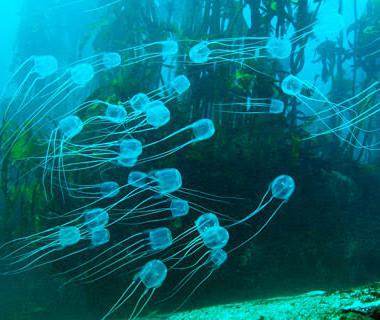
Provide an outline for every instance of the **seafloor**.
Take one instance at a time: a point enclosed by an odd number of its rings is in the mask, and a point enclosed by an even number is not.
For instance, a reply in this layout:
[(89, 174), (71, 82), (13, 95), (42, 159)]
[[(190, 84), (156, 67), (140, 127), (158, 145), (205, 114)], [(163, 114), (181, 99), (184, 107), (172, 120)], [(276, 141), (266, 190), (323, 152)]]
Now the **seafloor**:
[(221, 305), (177, 313), (172, 314), (160, 315), (151, 314), (142, 320), (244, 320), (307, 320), (351, 320), (380, 319), (380, 282), (365, 286), (348, 290), (331, 292), (319, 291), (314, 291), (295, 296), (279, 297), (270, 299), (249, 301), (245, 302)]

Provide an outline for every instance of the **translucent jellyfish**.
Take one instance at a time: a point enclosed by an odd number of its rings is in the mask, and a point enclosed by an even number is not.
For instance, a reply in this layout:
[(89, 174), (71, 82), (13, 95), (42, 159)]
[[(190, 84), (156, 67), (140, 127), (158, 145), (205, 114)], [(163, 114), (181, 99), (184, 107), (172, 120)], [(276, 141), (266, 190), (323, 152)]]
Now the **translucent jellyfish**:
[(272, 196), (275, 198), (287, 201), (294, 192), (295, 188), (295, 183), (292, 177), (291, 177), (287, 175), (281, 175), (276, 178), (271, 184), (271, 188)]
[(76, 84), (80, 86), (84, 86), (85, 85), (93, 79), (95, 72), (93, 67), (91, 64), (83, 63), (75, 66), (71, 68), (70, 73), (72, 81)]
[[(309, 129), (311, 135), (304, 140), (311, 139), (330, 134), (334, 135), (341, 141), (357, 149), (374, 150), (380, 150), (378, 141), (376, 135), (376, 131), (366, 130), (366, 123), (380, 111), (380, 103), (376, 100), (380, 91), (380, 87), (378, 82), (372, 83), (365, 89), (358, 93), (354, 96), (338, 103), (330, 101), (315, 85), (305, 81), (293, 75), (290, 75), (282, 81), (281, 88), (285, 94), (294, 97), (299, 102), (304, 109), (302, 111), (306, 116), (309, 115), (315, 119)], [(373, 99), (374, 103), (367, 108), (363, 108), (363, 102), (369, 99)], [(365, 139), (366, 136), (371, 136), (371, 139)]]
[[(212, 250), (225, 248), (229, 240), (229, 233), (226, 228), (221, 226), (217, 217), (211, 213), (204, 213), (194, 222), (194, 226), (188, 229), (181, 234), (174, 238), (173, 243), (178, 250), (172, 254), (170, 250), (166, 253), (166, 257), (162, 260), (169, 264), (172, 262), (171, 268), (178, 268), (179, 266), (193, 257), (198, 253), (207, 250), (202, 256), (206, 256)], [(184, 241), (191, 236), (192, 239), (188, 241)]]
[[(49, 55), (43, 55), (39, 56), (32, 56), (19, 66), (19, 68), (11, 75), (10, 79), (4, 89), (0, 98), (4, 98), (5, 93), (8, 93), (9, 85), (11, 85), (16, 78), (22, 78), (21, 83), (17, 87), (13, 95), (11, 100), (8, 104), (7, 108), (9, 111), (9, 108), (16, 99), (22, 97), (23, 101), (30, 95), (35, 86), (38, 81), (50, 76), (57, 72), (58, 68), (58, 63), (57, 59), (53, 56)], [(28, 88), (26, 91), (26, 85)]]
[(182, 178), (180, 173), (177, 169), (173, 168), (169, 168), (167, 169), (157, 170), (152, 172), (149, 177), (152, 181), (153, 185), (153, 188), (157, 189), (159, 193), (164, 194), (171, 193), (181, 188), (182, 184)]
[(174, 40), (167, 40), (163, 41), (159, 41), (123, 49), (118, 51), (125, 59), (125, 63), (120, 64), (123, 67), (125, 67), (147, 61), (158, 61), (162, 62), (164, 60), (168, 57), (175, 56), (178, 52), (178, 43)]
[(110, 234), (109, 230), (103, 227), (97, 227), (90, 230), (90, 235), (91, 243), (93, 247), (98, 247), (103, 245), (109, 242), (110, 238)]
[(120, 144), (120, 151), (118, 159), (117, 159), (119, 164), (126, 167), (132, 167), (136, 164), (138, 157), (142, 154), (143, 148), (142, 150), (142, 145), (140, 141), (136, 139), (125, 139), (127, 140), (122, 140)]
[(136, 275), (134, 279), (130, 285), (124, 292), (118, 300), (102, 319), (103, 320), (107, 318), (135, 295), (140, 286), (144, 288), (129, 318), (130, 319), (136, 319), (148, 303), (152, 297), (156, 289), (161, 287), (167, 276), (167, 268), (165, 264), (160, 260), (152, 260), (147, 262)]
[(186, 287), (190, 286), (190, 282), (199, 271), (203, 271), (203, 276), (202, 280), (198, 281), (197, 285), (193, 289), (187, 296), (185, 300), (178, 308), (178, 309), (182, 307), (199, 288), (210, 278), (213, 273), (217, 270), (227, 261), (228, 257), (228, 253), (222, 249), (216, 249), (208, 251), (204, 254), (194, 263), (187, 266), (181, 267), (175, 267), (170, 269), (186, 271), (191, 270), (186, 275), (182, 277), (181, 281), (170, 291), (168, 296), (161, 301), (166, 301), (174, 296), (180, 291)]
[[(190, 228), (178, 236), (174, 238), (173, 245), (177, 250), (173, 253), (169, 250), (164, 256), (163, 261), (168, 265), (170, 270), (177, 270), (186, 271), (187, 273), (177, 285), (172, 290), (166, 300), (172, 297), (188, 284), (195, 274), (204, 269), (204, 277), (196, 286), (181, 306), (185, 303), (194, 292), (211, 276), (214, 271), (224, 264), (227, 259), (227, 252), (222, 249), (229, 243), (229, 233), (226, 228), (220, 226), (218, 218), (213, 213), (207, 213), (202, 215), (194, 222), (194, 227)], [(183, 241), (190, 236), (193, 238), (188, 241)], [(195, 238), (191, 235), (197, 233)]]
[[(56, 129), (53, 130), (50, 136), (48, 145), (43, 165), (44, 169), (43, 178), (45, 192), (46, 194), (45, 180), (50, 166), (51, 175), (50, 173), (51, 186), (50, 193), (53, 194), (53, 181), (56, 163), (58, 163), (58, 172), (59, 184), (62, 189), (62, 183), (61, 179), (63, 178), (65, 182), (67, 188), (69, 188), (67, 185), (63, 162), (64, 144), (69, 141), (81, 132), (83, 128), (83, 124), (82, 120), (78, 116), (70, 115), (60, 120)], [(51, 157), (51, 151), (54, 154)]]
[[(128, 181), (129, 185), (134, 187), (137, 189), (142, 189), (142, 192), (148, 190), (152, 191), (157, 194), (163, 195), (167, 195), (179, 190), (182, 186), (182, 178), (181, 174), (178, 169), (172, 168), (167, 168), (165, 169), (155, 170), (147, 174), (142, 172), (136, 171), (131, 171), (128, 177)], [(122, 198), (121, 202), (122, 201), (127, 198)]]
[(171, 212), (173, 217), (180, 217), (185, 216), (188, 214), (190, 207), (188, 201), (181, 199), (173, 199), (171, 202), (170, 206)]
[[(58, 69), (58, 61), (54, 56), (48, 55), (43, 55), (39, 56), (33, 56), (28, 59), (12, 74), (1, 95), (0, 100), (2, 99), (11, 92), (11, 97), (4, 108), (3, 115), (3, 119), (10, 122), (17, 118), (19, 118), (28, 101), (34, 99), (36, 87), (37, 83), (55, 74)], [(11, 143), (14, 139), (16, 135), (13, 135), (7, 143)], [(22, 79), (19, 84), (14, 84), (15, 80)], [(11, 85), (14, 85), (15, 91), (11, 90)]]
[[(142, 96), (139, 94), (138, 98), (142, 100), (142, 104), (146, 106), (146, 98), (149, 97), (149, 100), (156, 100), (159, 98), (165, 104), (175, 99), (185, 93), (189, 89), (191, 85), (190, 81), (187, 76), (183, 75), (179, 75), (170, 80), (168, 78), (168, 83), (166, 83), (154, 90)], [(132, 108), (137, 109), (133, 107), (134, 101), (131, 101)]]
[(120, 187), (118, 183), (114, 181), (107, 181), (105, 182), (104, 182), (99, 185), (100, 191), (101, 196), (104, 198), (110, 198), (114, 197), (118, 195), (120, 190)]
[(215, 128), (213, 123), (212, 120), (208, 119), (200, 119), (192, 124), (191, 126), (194, 136), (194, 140), (197, 141), (201, 141), (206, 140), (210, 138), (214, 135), (215, 131)]
[(148, 174), (144, 172), (138, 171), (131, 171), (128, 176), (128, 183), (129, 185), (137, 188), (141, 188), (147, 185), (148, 178)]
[(120, 66), (122, 61), (120, 54), (116, 52), (105, 52), (107, 53), (103, 53), (102, 62), (104, 66), (107, 69), (111, 69)]
[(206, 214), (202, 214), (195, 222), (195, 225), (198, 232), (198, 233), (202, 235), (203, 234), (209, 229), (214, 227), (218, 227), (220, 225), (218, 217), (215, 214), (211, 213), (204, 213)]
[[(47, 230), (30, 236), (17, 239), (5, 244), (1, 247), (2, 249), (14, 246), (16, 246), (16, 248), (1, 258), (2, 260), (7, 262), (10, 270), (4, 273), (7, 274), (16, 274), (34, 269), (43, 266), (52, 262), (61, 260), (69, 256), (84, 250), (82, 249), (73, 253), (67, 254), (59, 258), (53, 258), (52, 254), (73, 246), (77, 244), (84, 236), (81, 231), (80, 227), (67, 225), (60, 226), (62, 227), (52, 228)], [(46, 259), (48, 261), (42, 261)]]
[(115, 123), (123, 123), (127, 120), (128, 114), (124, 107), (120, 105), (109, 104), (107, 107), (105, 115), (105, 119)]
[(281, 84), (281, 88), (284, 93), (291, 96), (296, 96), (300, 94), (303, 88), (304, 84), (300, 79), (295, 76), (290, 74), (285, 78), (284, 79)]
[(112, 198), (117, 196), (122, 188), (121, 188), (117, 182), (113, 181), (106, 181), (101, 183), (90, 185), (76, 185), (72, 184), (67, 190), (71, 197), (83, 199), (99, 199)]
[[(119, 205), (126, 202), (130, 202), (134, 199), (140, 199), (137, 197), (145, 195), (142, 201), (138, 201), (132, 209), (122, 210), (118, 217), (112, 221), (111, 225), (121, 222), (129, 224), (143, 224), (168, 220), (187, 214), (186, 209), (186, 202), (177, 201), (177, 207), (172, 206), (170, 202), (176, 199), (181, 200), (171, 194), (175, 192), (179, 192), (182, 186), (182, 178), (180, 172), (174, 168), (168, 168), (153, 171), (147, 174), (139, 171), (130, 171), (128, 178), (128, 184), (121, 188), (133, 188), (103, 209), (108, 212)], [(155, 214), (166, 212), (171, 213), (164, 216), (153, 217)], [(156, 200), (158, 195), (161, 200), (159, 202), (153, 201)], [(164, 203), (165, 207), (159, 207)], [(152, 200), (154, 204), (149, 204)]]
[(152, 250), (163, 250), (167, 248), (171, 245), (173, 241), (172, 239), (172, 235), (169, 229), (167, 228), (159, 228), (152, 230), (149, 234), (149, 239), (151, 246)]
[[(141, 260), (164, 251), (173, 245), (173, 240), (171, 231), (165, 227), (157, 228), (134, 234), (114, 244), (87, 261), (81, 263), (81, 265), (70, 269), (65, 272), (66, 274), (73, 273), (80, 268), (81, 272), (70, 279), (69, 279), (67, 283), (78, 282), (84, 282), (91, 283), (109, 276), (114, 273), (124, 269), (128, 266)], [(98, 228), (94, 228), (93, 230), (98, 230)]]
[(144, 112), (147, 110), (149, 103), (150, 105), (150, 100), (146, 94), (142, 93), (138, 93), (131, 98), (129, 102), (132, 108), (137, 112)]
[(191, 48), (189, 52), (189, 57), (192, 62), (197, 63), (204, 63), (208, 62), (211, 51), (208, 46), (209, 43), (205, 41), (202, 41)]
[(166, 157), (177, 152), (182, 149), (196, 142), (203, 141), (209, 139), (213, 136), (215, 132), (215, 128), (212, 120), (208, 119), (200, 119), (191, 124), (184, 127), (170, 134), (164, 138), (153, 142), (148, 143), (143, 146), (144, 151), (151, 147), (163, 142), (180, 134), (183, 135), (187, 132), (191, 134), (190, 138), (186, 141), (179, 145), (173, 148), (158, 154), (151, 156), (147, 156), (139, 161), (139, 163), (144, 163), (156, 160), (161, 158)]
[(101, 208), (94, 208), (96, 209), (91, 209), (84, 212), (85, 226), (89, 229), (96, 229), (100, 227), (104, 228), (108, 223), (109, 221), (109, 216), (106, 210), (105, 210)]
[(268, 41), (266, 47), (267, 50), (271, 57), (279, 59), (285, 59), (289, 57), (291, 53), (292, 49), (292, 45), (290, 40), (285, 38), (280, 39), (282, 38), (271, 37)]
[[(3, 144), (3, 149), (9, 151), (16, 141), (24, 134), (29, 131), (43, 126), (43, 121), (52, 111), (57, 109), (61, 105), (76, 91), (87, 85), (94, 77), (97, 73), (109, 70), (119, 66), (125, 66), (160, 57), (161, 60), (164, 56), (175, 55), (178, 50), (178, 44), (173, 40), (166, 40), (147, 44), (124, 49), (117, 52), (105, 52), (82, 59), (71, 65), (58, 76), (32, 95), (35, 82), (53, 74), (57, 71), (57, 63), (55, 58), (51, 56), (38, 56), (32, 57), (25, 62), (15, 74), (17, 76), (34, 61), (34, 67), (29, 72), (21, 84), (16, 91), (8, 105), (5, 109), (5, 119), (11, 120), (19, 116), (22, 111), (27, 109), (33, 107), (33, 111), (27, 115), (27, 119), (19, 125), (20, 130), (15, 132)], [(121, 124), (124, 118), (119, 115), (120, 117), (108, 116), (108, 120)], [(166, 97), (167, 101), (173, 99), (178, 93), (172, 93)], [(11, 107), (13, 112), (10, 119), (8, 119), (8, 114)], [(34, 81), (31, 75), (36, 74)], [(177, 90), (184, 90), (183, 86)], [(33, 124), (26, 127), (26, 123)], [(132, 104), (137, 105), (135, 100)], [(20, 94), (26, 91), (25, 95)], [(127, 61), (123, 65), (123, 60)], [(141, 50), (142, 54), (138, 54)]]
[(123, 219), (123, 223), (130, 225), (143, 225), (153, 223), (157, 223), (165, 221), (168, 221), (186, 216), (188, 215), (191, 208), (190, 203), (186, 200), (169, 195), (168, 199), (164, 199), (145, 206), (139, 206), (139, 208), (134, 210), (134, 214)]
[(201, 235), (202, 238), (205, 246), (210, 249), (221, 249), (225, 247), (229, 240), (229, 235), (228, 231), (224, 228), (220, 226), (216, 226), (209, 228), (204, 232)]
[(284, 112), (284, 102), (278, 99), (271, 99), (269, 110), (270, 113), (275, 114), (279, 114)]
[(189, 80), (186, 76), (182, 75), (177, 77), (170, 83), (170, 88), (176, 91), (176, 93), (180, 95), (187, 91), (190, 87), (190, 85), (191, 85)]
[(82, 120), (78, 117), (73, 115), (69, 115), (71, 116), (66, 117), (59, 121), (58, 125), (58, 129), (59, 131), (66, 140), (75, 136), (81, 132), (83, 128), (83, 124)]
[[(21, 121), (18, 126), (20, 130), (16, 130), (8, 139), (4, 144), (10, 149), (19, 138), (32, 130), (38, 130), (44, 127), (44, 121), (49, 114), (54, 110), (55, 110), (73, 94), (77, 90), (81, 89), (92, 80), (95, 74), (94, 68), (91, 64), (85, 63), (81, 63), (69, 68), (61, 75), (50, 82), (28, 99), (26, 99), (19, 105), (17, 110), (13, 113), (13, 117), (18, 116), (20, 112), (29, 108), (33, 108), (31, 112), (29, 112), (25, 120)], [(42, 67), (38, 68), (42, 70)]]
[(33, 57), (34, 61), (34, 67), (33, 71), (37, 73), (41, 78), (44, 78), (53, 75), (58, 69), (58, 62), (56, 58), (53, 56), (48, 55), (44, 56), (35, 56)]
[[(168, 156), (191, 144), (211, 138), (215, 132), (214, 123), (209, 119), (201, 119), (174, 132), (158, 140), (149, 142), (149, 136), (144, 137), (144, 144), (133, 136), (156, 129), (170, 120), (170, 111), (159, 101), (150, 101), (144, 113), (132, 114), (122, 126), (118, 126), (124, 119), (126, 112), (122, 105), (108, 105), (105, 114), (107, 118), (113, 118), (110, 122), (115, 124), (100, 129), (98, 135), (90, 134), (91, 127), (94, 123), (95, 119), (103, 116), (93, 116), (83, 122), (78, 116), (69, 115), (60, 120), (57, 129), (53, 130), (50, 137), (48, 147), (43, 162), (44, 172), (43, 179), (44, 183), (50, 173), (50, 194), (53, 195), (53, 187), (56, 183), (54, 177), (58, 178), (58, 184), (63, 195), (63, 190), (67, 190), (75, 196), (92, 197), (98, 197), (97, 192), (90, 189), (95, 186), (71, 186), (67, 183), (66, 174), (70, 172), (76, 172), (93, 169), (102, 166), (109, 166), (116, 163), (120, 166), (129, 168), (141, 164), (157, 160)], [(153, 154), (149, 151), (158, 149), (152, 147), (165, 142), (180, 134), (184, 137), (189, 136), (186, 140), (180, 144), (157, 154)], [(117, 138), (127, 136), (132, 138), (118, 140)], [(93, 101), (103, 106), (104, 102)], [(79, 109), (87, 107), (85, 103)]]
[(162, 41), (162, 55), (165, 56), (175, 55), (177, 54), (179, 49), (178, 44), (176, 41), (172, 40)]
[[(233, 223), (226, 226), (228, 230), (247, 221), (251, 219), (266, 208), (272, 204), (274, 205), (274, 209), (267, 220), (259, 230), (247, 239), (229, 251), (229, 253), (236, 250), (260, 234), (274, 217), (283, 205), (288, 202), (288, 201), (293, 194), (295, 190), (295, 183), (294, 179), (290, 176), (286, 175), (280, 175), (273, 180), (269, 186), (267, 191), (264, 195), (256, 209), (249, 214), (245, 217)], [(279, 201), (279, 204), (274, 203)]]
[[(247, 97), (245, 102), (221, 103), (216, 105), (222, 113), (241, 114), (280, 114), (284, 112), (284, 101), (274, 98), (257, 98)], [(233, 110), (227, 110), (227, 108), (233, 108)], [(240, 109), (246, 109), (244, 110), (238, 110)]]
[(158, 128), (166, 124), (170, 121), (170, 112), (168, 108), (160, 101), (154, 101), (149, 104), (147, 109), (146, 112), (146, 120), (148, 124), (156, 128)]
[(270, 76), (263, 71), (257, 70), (251, 65), (246, 64), (248, 61), (252, 60), (273, 58), (276, 59), (288, 59), (291, 53), (293, 40), (291, 41), (287, 38), (277, 38), (272, 36), (270, 37), (242, 37), (217, 39), (206, 41), (202, 41), (190, 48), (189, 55), (190, 61), (194, 64), (219, 63), (231, 62), (240, 64), (254, 71)]
[(78, 228), (73, 226), (69, 226), (67, 227), (63, 227), (59, 229), (58, 234), (58, 241), (60, 246), (63, 247), (71, 246), (79, 242), (81, 238), (80, 232)]
[[(143, 118), (137, 125), (123, 129), (119, 132), (113, 131), (110, 133), (93, 137), (95, 140), (91, 142), (91, 138), (86, 138), (85, 143), (71, 141), (63, 141), (62, 147), (66, 150), (59, 150), (53, 142), (44, 160), (46, 168), (49, 161), (53, 164), (62, 164), (64, 158), (65, 167), (59, 166), (51, 169), (59, 172), (63, 172), (63, 168), (66, 172), (90, 169), (115, 162), (124, 167), (132, 167), (136, 165), (154, 161), (168, 156), (196, 142), (203, 141), (210, 138), (214, 135), (215, 129), (213, 122), (209, 119), (201, 119), (174, 132), (169, 134), (165, 137), (155, 141), (149, 142), (144, 139), (147, 143), (143, 144), (138, 139), (111, 140), (113, 136), (123, 136), (127, 135), (131, 136), (141, 133), (150, 131), (167, 122), (169, 116), (167, 109), (160, 104), (147, 110), (145, 115), (139, 115)], [(157, 154), (151, 154), (152, 147), (165, 142), (173, 138), (178, 135), (188, 137), (185, 141), (178, 145)], [(56, 136), (53, 131), (51, 139), (54, 143)], [(120, 151), (116, 151), (119, 144), (121, 147)], [(54, 163), (53, 159), (60, 159)], [(97, 138), (101, 142), (96, 142)], [(81, 156), (82, 160), (78, 161)], [(108, 141), (104, 141), (106, 137)]]
[(216, 250), (212, 250), (209, 257), (210, 263), (211, 261), (213, 265), (218, 268), (225, 263), (228, 257), (228, 256), (227, 252), (222, 249), (214, 249)]

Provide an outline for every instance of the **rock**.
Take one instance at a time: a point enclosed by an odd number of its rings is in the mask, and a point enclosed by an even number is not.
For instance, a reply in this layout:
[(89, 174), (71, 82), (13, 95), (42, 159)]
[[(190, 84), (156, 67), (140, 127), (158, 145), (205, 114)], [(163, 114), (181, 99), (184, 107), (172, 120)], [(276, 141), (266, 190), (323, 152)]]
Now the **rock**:
[(143, 320), (208, 320), (212, 319), (223, 320), (299, 320), (303, 319), (312, 320), (349, 320), (380, 319), (380, 282), (372, 285), (343, 291), (327, 292), (320, 290), (312, 291), (301, 295), (249, 301), (238, 303), (221, 305), (164, 315), (153, 315), (144, 317)]

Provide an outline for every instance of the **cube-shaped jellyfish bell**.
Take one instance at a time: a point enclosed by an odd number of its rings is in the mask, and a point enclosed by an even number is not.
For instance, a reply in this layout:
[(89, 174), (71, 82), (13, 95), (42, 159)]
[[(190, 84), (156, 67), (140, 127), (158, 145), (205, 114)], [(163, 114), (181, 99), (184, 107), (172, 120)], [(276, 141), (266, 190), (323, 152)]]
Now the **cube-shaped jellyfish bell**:
[(172, 235), (171, 231), (167, 228), (163, 227), (159, 228), (157, 228), (150, 231), (149, 234), (149, 243), (152, 250), (163, 250), (171, 246), (173, 242)]
[(209, 229), (216, 226), (219, 226), (219, 221), (216, 215), (212, 213), (205, 213), (198, 217), (195, 223), (196, 228), (200, 235), (201, 235)]
[(187, 215), (190, 209), (188, 201), (181, 199), (174, 199), (171, 201), (170, 208), (172, 216), (173, 217), (179, 217)]
[(210, 138), (214, 135), (215, 131), (215, 127), (212, 120), (204, 118), (197, 121), (191, 124), (192, 131), (194, 136), (193, 141), (202, 141)]
[(156, 183), (156, 187), (161, 194), (168, 194), (173, 192), (176, 191), (181, 188), (182, 184), (182, 178), (180, 173), (177, 169), (173, 168), (169, 168), (165, 169), (159, 170), (153, 172), (151, 177)]
[(180, 95), (187, 91), (190, 87), (190, 82), (188, 78), (184, 75), (179, 75), (181, 76), (178, 76), (171, 81), (170, 86), (176, 93)]
[(58, 241), (60, 245), (62, 248), (73, 245), (79, 242), (81, 238), (81, 236), (79, 228), (74, 226), (68, 226), (64, 227), (61, 227), (58, 232)]

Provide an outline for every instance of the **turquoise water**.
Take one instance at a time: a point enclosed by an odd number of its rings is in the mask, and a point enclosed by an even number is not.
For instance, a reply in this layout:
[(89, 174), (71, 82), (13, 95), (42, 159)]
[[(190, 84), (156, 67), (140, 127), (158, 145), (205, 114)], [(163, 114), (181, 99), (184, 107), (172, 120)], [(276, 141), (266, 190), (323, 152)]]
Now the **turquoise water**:
[[(377, 282), (380, 278), (379, 232), (380, 228), (379, 203), (380, 171), (378, 150), (380, 46), (380, 1), (306, 1), (187, 0), (180, 3), (168, 0), (40, 1), (19, 0), (11, 3), (0, 1), (1, 128), (0, 133), (1, 175), (0, 248), (0, 319), (103, 319), (133, 319), (140, 314), (163, 314), (209, 306), (323, 290), (343, 289)], [(209, 212), (216, 214), (218, 226), (208, 232), (193, 229), (195, 220)], [(101, 208), (109, 220), (87, 223), (88, 210)], [(163, 261), (168, 270), (155, 269), (141, 272), (153, 258)], [(176, 211), (171, 207), (173, 199), (184, 201), (190, 208)], [(127, 288), (129, 297), (122, 305), (115, 304)], [(136, 170), (142, 178), (132, 185), (130, 173)], [(160, 237), (152, 239), (151, 231), (167, 227)], [(222, 249), (228, 260), (210, 259)], [(147, 100), (138, 106), (136, 102), (138, 93), (143, 93)], [(112, 182), (114, 187), (102, 189), (101, 182)], [(289, 177), (279, 183), (281, 174)]]

